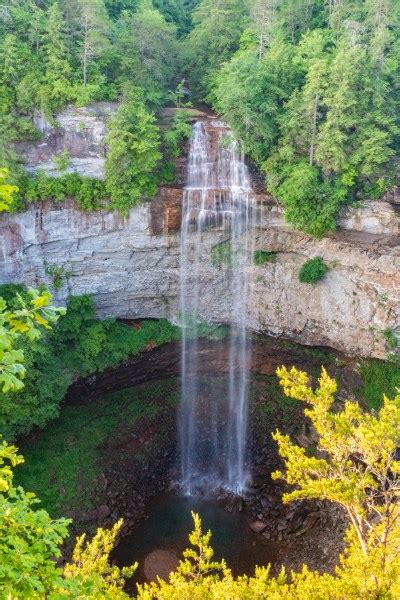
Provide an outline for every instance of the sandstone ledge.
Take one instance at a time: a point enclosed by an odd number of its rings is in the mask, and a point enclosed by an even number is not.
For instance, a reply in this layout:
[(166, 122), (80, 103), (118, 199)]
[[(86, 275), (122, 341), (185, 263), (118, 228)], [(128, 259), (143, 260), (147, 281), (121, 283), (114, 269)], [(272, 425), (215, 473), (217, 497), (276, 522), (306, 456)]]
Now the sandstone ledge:
[[(284, 225), (280, 208), (270, 203), (262, 209), (262, 215), (255, 234), (257, 248), (278, 252), (275, 262), (252, 268), (252, 299), (249, 306), (248, 325), (255, 330), (295, 340), (305, 344), (326, 345), (355, 355), (383, 357), (387, 355), (383, 331), (388, 328), (395, 330), (399, 327), (400, 287), (400, 247), (397, 211), (388, 203), (375, 203), (383, 208), (381, 222), (374, 206), (375, 231), (371, 233), (370, 206), (352, 213), (357, 229), (341, 229), (319, 241)], [(176, 321), (179, 311), (180, 244), (179, 233), (182, 189), (170, 187), (162, 189), (155, 200), (132, 209), (127, 218), (103, 211), (84, 213), (77, 210), (71, 201), (60, 204), (39, 204), (20, 214), (0, 216), (0, 279), (1, 283), (22, 281), (35, 286), (42, 282), (53, 284), (46, 272), (51, 265), (63, 266), (70, 274), (61, 289), (55, 292), (56, 301), (63, 304), (69, 294), (92, 293), (100, 317), (134, 318), (165, 317)], [(201, 284), (201, 316), (216, 322), (227, 322), (231, 304), (226, 291), (227, 274), (207, 260), (205, 277)], [(300, 284), (297, 271), (306, 259), (319, 255), (331, 266), (326, 278), (315, 286)], [(209, 248), (219, 241), (219, 232), (210, 232), (204, 235)], [(363, 228), (365, 214), (367, 226)]]

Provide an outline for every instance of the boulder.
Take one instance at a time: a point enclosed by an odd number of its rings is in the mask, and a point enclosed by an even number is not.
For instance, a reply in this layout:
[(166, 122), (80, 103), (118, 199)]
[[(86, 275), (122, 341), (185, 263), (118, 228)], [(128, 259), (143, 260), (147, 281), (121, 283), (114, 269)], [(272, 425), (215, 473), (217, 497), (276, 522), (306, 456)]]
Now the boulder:
[(167, 580), (170, 573), (175, 570), (179, 563), (179, 556), (174, 550), (166, 549), (156, 549), (146, 556), (143, 566), (144, 577), (149, 581), (155, 581), (157, 577)]

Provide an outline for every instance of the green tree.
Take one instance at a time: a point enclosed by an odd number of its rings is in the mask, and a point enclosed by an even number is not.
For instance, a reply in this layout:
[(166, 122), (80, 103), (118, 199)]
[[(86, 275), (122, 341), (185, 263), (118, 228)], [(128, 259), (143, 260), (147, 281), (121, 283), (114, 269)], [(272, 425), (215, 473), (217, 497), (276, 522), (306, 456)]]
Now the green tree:
[(236, 54), (229, 63), (223, 66), (220, 72), (215, 79), (214, 95), (216, 99), (215, 106), (232, 127), (235, 133), (244, 143), (246, 152), (259, 164), (263, 163), (274, 149), (279, 133), (279, 120), (284, 114), (284, 104), (290, 97), (300, 77), (300, 70), (294, 59), (295, 54), (293, 47), (280, 39), (275, 39), (262, 61), (258, 60), (258, 53), (256, 45), (252, 44)]
[(45, 60), (45, 81), (41, 86), (39, 91), (41, 104), (44, 110), (47, 114), (51, 114), (55, 111), (63, 107), (65, 103), (72, 99), (72, 72), (70, 63), (68, 59), (68, 51), (67, 36), (63, 16), (57, 3), (53, 3), (49, 7), (46, 14), (46, 28), (43, 41), (43, 49)]
[(91, 0), (91, 2), (87, 2), (83, 0), (79, 0), (79, 7), (81, 27), (81, 56), (83, 85), (86, 86), (88, 82), (88, 71), (93, 60), (99, 57), (109, 46), (109, 41), (107, 35), (110, 30), (106, 9), (103, 0)]
[(0, 533), (2, 542), (0, 546), (0, 592), (4, 598), (27, 598), (31, 600), (47, 598), (57, 600), (62, 598), (73, 600), (79, 598), (87, 600), (94, 599), (125, 600), (129, 597), (123, 590), (126, 578), (132, 576), (136, 566), (120, 568), (110, 565), (109, 556), (122, 525), (122, 520), (115, 524), (113, 528), (107, 531), (99, 529), (91, 541), (85, 544), (85, 535), (78, 538), (71, 562), (61, 569), (55, 561), (61, 557), (60, 546), (68, 536), (69, 519), (52, 519), (44, 509), (38, 508), (39, 501), (33, 493), (27, 492), (13, 482), (13, 469), (24, 461), (17, 453), (17, 448), (2, 441), (0, 445)]
[(293, 368), (289, 370), (283, 367), (276, 371), (286, 395), (304, 402), (309, 406), (304, 411), (319, 436), (317, 456), (310, 456), (305, 449), (294, 444), (289, 437), (277, 432), (273, 436), (279, 447), (279, 451), (285, 462), (285, 471), (273, 473), (273, 478), (283, 478), (297, 489), (284, 495), (284, 502), (306, 498), (322, 498), (341, 505), (346, 510), (351, 522), (348, 538), (351, 546), (337, 573), (357, 590), (355, 597), (395, 598), (400, 582), (400, 507), (398, 501), (400, 490), (400, 462), (397, 458), (397, 452), (400, 442), (400, 394), (391, 400), (385, 396), (382, 408), (375, 414), (365, 413), (356, 402), (346, 401), (341, 411), (333, 410), (334, 398), (338, 386), (323, 368), (316, 390), (310, 388), (308, 375)]
[(0, 533), (2, 542), (0, 546), (0, 591), (4, 598), (43, 598), (57, 586), (61, 585), (61, 571), (56, 565), (55, 559), (59, 558), (61, 554), (59, 547), (67, 535), (68, 520), (64, 519), (52, 520), (45, 510), (37, 509), (38, 501), (33, 493), (26, 493), (22, 488), (13, 486), (13, 469), (24, 460), (17, 453), (17, 449), (4, 442), (0, 442)]
[(239, 46), (240, 37), (248, 18), (245, 3), (240, 0), (220, 0), (216, 2), (212, 0), (201, 0), (193, 13), (194, 27), (187, 39), (188, 62), (187, 67), (191, 91), (197, 100), (206, 100), (209, 95), (213, 78), (221, 65), (232, 56)]
[(117, 32), (116, 51), (119, 58), (119, 77), (121, 82), (135, 82), (135, 85), (143, 89), (146, 102), (155, 107), (159, 107), (168, 97), (168, 92), (172, 84), (176, 84), (175, 75), (180, 66), (180, 61), (176, 37), (176, 26), (166, 22), (165, 18), (146, 1), (142, 0), (140, 7), (137, 12), (132, 15), (128, 13), (123, 13), (117, 25)]
[(31, 342), (40, 337), (40, 328), (50, 329), (50, 323), (56, 322), (60, 314), (64, 314), (65, 310), (61, 308), (55, 309), (51, 304), (52, 295), (47, 292), (39, 293), (31, 288), (28, 292), (28, 302), (18, 293), (16, 299), (16, 308), (10, 310), (4, 300), (0, 297), (0, 383), (3, 393), (23, 389), (23, 380), (25, 376), (24, 359), (24, 351), (17, 348), (17, 342), (21, 335), (26, 336)]
[(252, 0), (250, 7), (250, 13), (254, 24), (254, 28), (257, 34), (258, 40), (258, 54), (260, 59), (262, 59), (264, 55), (266, 46), (270, 44), (272, 36), (273, 36), (278, 16), (278, 9), (280, 4), (280, 0)]
[(110, 123), (109, 133), (107, 138), (108, 150), (106, 162), (106, 185), (111, 197), (111, 207), (120, 210), (123, 214), (127, 214), (130, 208), (142, 198), (154, 195), (156, 191), (156, 179), (154, 173), (161, 156), (159, 131), (155, 123), (155, 117), (147, 111), (142, 98), (142, 93), (137, 89), (131, 89), (127, 94), (123, 103)]

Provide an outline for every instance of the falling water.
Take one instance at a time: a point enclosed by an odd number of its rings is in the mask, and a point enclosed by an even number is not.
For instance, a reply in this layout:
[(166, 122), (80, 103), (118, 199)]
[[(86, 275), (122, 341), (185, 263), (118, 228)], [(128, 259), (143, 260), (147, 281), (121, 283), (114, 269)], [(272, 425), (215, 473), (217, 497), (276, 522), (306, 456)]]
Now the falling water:
[[(252, 253), (251, 225), (253, 200), (248, 171), (238, 142), (234, 140), (224, 123), (212, 119), (194, 124), (190, 148), (187, 183), (184, 194), (181, 241), (182, 387), (180, 426), (181, 460), (181, 481), (183, 492), (188, 495), (213, 492), (221, 488), (240, 494), (246, 487), (246, 454), (249, 342), (246, 327), (247, 301), (249, 293), (249, 263)], [(228, 303), (227, 320), (230, 332), (224, 341), (229, 359), (229, 371), (221, 386), (213, 393), (206, 389), (198, 368), (199, 336), (204, 325), (202, 318), (206, 293), (204, 286), (213, 286), (209, 269), (223, 269), (224, 295), (221, 304)], [(216, 249), (225, 264), (210, 266), (210, 230), (215, 244), (216, 234), (220, 242)]]

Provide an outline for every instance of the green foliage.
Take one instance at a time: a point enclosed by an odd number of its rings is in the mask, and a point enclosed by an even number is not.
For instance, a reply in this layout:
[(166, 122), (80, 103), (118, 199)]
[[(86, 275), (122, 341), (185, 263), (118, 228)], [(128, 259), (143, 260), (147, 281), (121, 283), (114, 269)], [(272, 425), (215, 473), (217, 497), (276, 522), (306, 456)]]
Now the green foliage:
[(26, 492), (20, 487), (16, 487), (13, 482), (13, 469), (19, 464), (23, 462), (23, 458), (17, 454), (17, 448), (0, 441), (0, 534), (2, 542), (0, 546), (0, 593), (5, 598), (44, 598), (48, 592), (61, 583), (61, 571), (57, 566), (55, 560), (61, 556), (60, 545), (67, 536), (67, 526), (69, 521), (65, 519), (52, 520), (46, 511), (37, 508), (38, 501), (33, 493)]
[(62, 266), (63, 265), (52, 264), (54, 265), (46, 265), (45, 270), (46, 274), (51, 277), (53, 287), (56, 291), (61, 289), (66, 281), (72, 276), (72, 272), (71, 268)]
[(116, 25), (115, 52), (119, 58), (116, 73), (117, 80), (123, 89), (126, 84), (140, 87), (143, 91), (143, 100), (152, 108), (158, 108), (168, 100), (169, 91), (176, 83), (176, 75), (179, 71), (181, 63), (179, 50), (176, 38), (176, 29), (175, 25), (167, 21), (161, 13), (154, 9), (151, 3), (144, 0), (140, 3), (137, 11), (131, 14), (124, 11)]
[(136, 204), (144, 196), (150, 197), (154, 195), (157, 188), (156, 183), (155, 170), (161, 158), (159, 133), (158, 128), (155, 124), (155, 117), (147, 111), (140, 90), (132, 88), (127, 94), (124, 101), (111, 121), (107, 141), (109, 150), (106, 161), (106, 188), (111, 198), (110, 207), (117, 209), (123, 214), (127, 214), (130, 207)]
[(161, 147), (163, 158), (158, 168), (157, 177), (159, 183), (170, 184), (175, 181), (176, 172), (175, 163), (176, 159), (180, 157), (182, 153), (185, 141), (191, 136), (192, 128), (189, 122), (189, 115), (184, 109), (179, 109), (174, 114), (168, 127), (162, 136), (162, 142)]
[(24, 284), (9, 283), (7, 284), (0, 284), (0, 297), (5, 301), (9, 308), (18, 308), (19, 300), (19, 296), (22, 296), (26, 303), (29, 299), (28, 287)]
[(201, 0), (193, 13), (193, 19), (194, 27), (187, 39), (187, 69), (191, 92), (197, 100), (206, 100), (210, 92), (211, 82), (219, 68), (226, 60), (230, 58), (239, 45), (240, 36), (243, 30), (246, 17), (246, 8), (245, 3), (239, 0), (222, 0), (216, 3), (212, 0)]
[(315, 258), (307, 260), (302, 266), (299, 272), (299, 281), (303, 283), (310, 284), (314, 285), (324, 277), (328, 271), (328, 268), (321, 257), (315, 257)]
[(17, 349), (24, 352), (26, 369), (28, 374), (24, 381), (24, 389), (15, 396), (0, 393), (0, 432), (8, 439), (20, 433), (26, 433), (36, 426), (42, 427), (59, 414), (59, 406), (69, 386), (76, 377), (100, 371), (117, 364), (128, 357), (139, 353), (149, 345), (159, 345), (179, 338), (179, 329), (166, 321), (144, 321), (138, 330), (113, 320), (100, 321), (95, 319), (94, 305), (89, 296), (70, 297), (67, 306), (67, 312), (59, 321), (56, 328), (31, 345), (21, 341)]
[[(244, 140), (246, 152), (265, 170), (267, 187), (283, 204), (287, 221), (299, 228), (318, 237), (335, 228), (336, 219), (341, 207), (355, 199), (381, 196), (394, 182), (395, 158), (399, 144), (398, 100), (399, 32), (399, 13), (393, 0), (378, 5), (368, 1), (362, 8), (359, 2), (314, 2), (291, 0), (282, 3), (254, 1), (249, 4), (251, 20), (241, 38), (240, 46), (209, 78), (207, 61), (203, 68), (208, 94), (217, 110), (229, 122), (238, 138)], [(196, 26), (189, 39), (201, 34), (201, 24)]]
[[(346, 536), (347, 546), (334, 575), (310, 572), (305, 565), (300, 573), (292, 572), (289, 579), (283, 569), (276, 577), (271, 576), (270, 568), (257, 567), (254, 576), (245, 575), (235, 578), (224, 561), (215, 561), (210, 543), (211, 532), (203, 533), (199, 516), (193, 513), (194, 529), (189, 538), (192, 547), (186, 550), (177, 569), (169, 575), (168, 581), (161, 580), (138, 587), (136, 598), (140, 600), (178, 600), (182, 598), (264, 598), (292, 600), (309, 598), (337, 600), (367, 598), (397, 598), (400, 590), (399, 527), (399, 507), (398, 503), (400, 466), (395, 454), (400, 442), (400, 396), (390, 401), (386, 396), (378, 415), (365, 414), (356, 403), (347, 401), (341, 411), (332, 410), (337, 385), (323, 369), (316, 391), (309, 387), (308, 374), (282, 367), (277, 372), (286, 396), (306, 402), (305, 412), (319, 436), (317, 456), (309, 456), (305, 449), (294, 444), (278, 431), (273, 435), (285, 463), (285, 472), (276, 472), (272, 478), (283, 478), (296, 489), (284, 495), (285, 502), (302, 498), (325, 499), (343, 506), (349, 514), (351, 525)], [(126, 578), (132, 575), (136, 566), (120, 569), (110, 564), (109, 557), (123, 522), (117, 522), (110, 531), (99, 530), (91, 542), (87, 543), (84, 535), (78, 539), (71, 561), (61, 570), (54, 561), (60, 556), (59, 546), (67, 534), (67, 520), (53, 521), (44, 510), (34, 510), (35, 497), (13, 484), (13, 468), (22, 461), (15, 448), (3, 443), (0, 447), (0, 528), (2, 535), (0, 550), (0, 590), (9, 597), (50, 598), (104, 598), (125, 600), (129, 597), (123, 590)]]
[[(279, 175), (279, 184), (275, 186), (271, 180), (271, 187), (285, 207), (285, 218), (288, 222), (317, 237), (321, 237), (325, 232), (335, 230), (336, 220), (340, 206), (343, 201), (346, 191), (344, 186), (335, 187), (333, 183), (323, 181), (317, 168), (303, 161), (291, 166), (287, 164)], [(275, 158), (274, 156), (264, 164), (267, 171)], [(277, 170), (274, 177), (278, 177)]]
[(391, 329), (390, 328), (386, 328), (383, 332), (383, 336), (387, 345), (390, 350), (395, 350), (398, 346), (399, 342), (398, 337), (395, 332)]
[(28, 439), (22, 448), (27, 462), (17, 471), (16, 481), (25, 488), (34, 490), (40, 497), (44, 507), (53, 517), (75, 512), (90, 511), (96, 504), (98, 491), (95, 486), (107, 453), (107, 445), (128, 424), (132, 428), (144, 418), (150, 420), (157, 417), (165, 406), (175, 401), (177, 394), (177, 384), (174, 379), (147, 383), (98, 397), (87, 403), (67, 404), (61, 408), (60, 416), (48, 425), (32, 441)]
[(381, 407), (384, 393), (391, 397), (395, 396), (396, 389), (400, 389), (400, 370), (398, 365), (387, 361), (383, 361), (375, 359), (369, 359), (361, 362), (359, 370), (363, 381), (363, 387), (360, 395), (370, 409), (377, 409)]
[(168, 129), (164, 134), (163, 139), (163, 143), (167, 156), (174, 159), (178, 158), (182, 152), (182, 146), (185, 141), (191, 137), (192, 128), (189, 122), (189, 114), (183, 110), (178, 110), (173, 116), (170, 127)]
[(283, 366), (277, 372), (285, 394), (306, 403), (305, 415), (309, 418), (319, 438), (317, 456), (310, 456), (305, 449), (294, 444), (289, 437), (277, 431), (273, 436), (285, 463), (285, 472), (277, 471), (272, 475), (273, 479), (284, 478), (295, 489), (282, 497), (285, 502), (307, 498), (322, 498), (340, 505), (347, 511), (351, 523), (347, 537), (349, 545), (337, 571), (338, 578), (347, 588), (352, 587), (355, 598), (374, 597), (395, 598), (399, 589), (400, 579), (400, 562), (398, 552), (400, 536), (400, 508), (398, 503), (400, 462), (397, 458), (397, 451), (400, 441), (400, 394), (392, 400), (384, 396), (382, 408), (375, 414), (364, 412), (356, 402), (346, 401), (341, 411), (333, 410), (337, 384), (323, 368), (316, 390), (310, 388), (308, 375), (293, 368), (289, 370)]
[(57, 168), (59, 172), (62, 172), (67, 170), (69, 166), (70, 162), (70, 155), (67, 149), (64, 149), (63, 151), (58, 154), (53, 156), (53, 162)]
[(110, 564), (110, 554), (115, 545), (117, 537), (123, 525), (123, 520), (119, 520), (110, 530), (99, 529), (91, 541), (87, 543), (85, 534), (77, 538), (76, 545), (73, 552), (72, 561), (64, 567), (63, 574), (72, 597), (78, 597), (95, 598), (123, 599), (128, 597), (123, 590), (127, 579), (132, 577), (137, 567), (137, 564), (127, 567), (120, 568)]
[(229, 268), (232, 266), (234, 258), (232, 252), (231, 241), (229, 239), (215, 245), (211, 249), (211, 262), (216, 266), (223, 265)]
[(183, 107), (191, 106), (191, 102), (185, 103), (183, 101), (185, 97), (185, 80), (183, 79), (179, 83), (174, 91), (170, 91), (169, 96), (169, 97), (175, 105), (179, 109)]
[(24, 461), (15, 447), (1, 441), (0, 446), (0, 532), (2, 542), (0, 546), (0, 592), (3, 598), (28, 598), (34, 600), (45, 598), (64, 598), (72, 600), (78, 598), (105, 598), (122, 600), (129, 597), (123, 592), (126, 577), (132, 576), (136, 566), (121, 568), (110, 565), (109, 556), (122, 525), (120, 520), (109, 532), (99, 529), (93, 539), (85, 544), (85, 536), (78, 537), (71, 563), (67, 563), (62, 570), (56, 563), (61, 556), (60, 546), (68, 535), (68, 525), (70, 521), (63, 518), (52, 520), (46, 511), (37, 507), (39, 501), (33, 493), (24, 491), (22, 487), (15, 486), (13, 479), (13, 469)]
[(277, 252), (260, 250), (256, 250), (253, 254), (253, 262), (256, 266), (260, 266), (267, 263), (273, 262), (276, 258)]
[(18, 187), (6, 183), (8, 176), (8, 169), (0, 169), (0, 213), (9, 211), (13, 201), (13, 194), (18, 191)]
[[(82, 0), (50, 0), (40, 3), (24, 1), (16, 3), (10, 1), (3, 7), (0, 24), (0, 137), (9, 148), (9, 142), (39, 136), (31, 118), (35, 110), (43, 111), (48, 120), (54, 122), (54, 114), (71, 101), (81, 106), (96, 100), (117, 100), (126, 84), (133, 82), (143, 88), (146, 102), (159, 108), (167, 99), (168, 92), (178, 81), (177, 74), (180, 70), (180, 53), (178, 47), (176, 22), (181, 32), (186, 31), (190, 25), (189, 8), (180, 0), (159, 0), (154, 8), (151, 2), (135, 0), (93, 0), (89, 3)], [(9, 166), (1, 160), (0, 165)]]
[(56, 322), (60, 315), (64, 314), (64, 309), (56, 309), (50, 304), (52, 297), (48, 292), (41, 293), (30, 288), (24, 298), (17, 293), (12, 306), (8, 307), (4, 299), (0, 297), (0, 388), (3, 394), (20, 391), (24, 386), (23, 381), (25, 377), (25, 356), (23, 350), (18, 346), (20, 339), (27, 338), (31, 344), (41, 336), (41, 328), (51, 329), (51, 324)]
[(29, 180), (26, 191), (26, 198), (29, 202), (33, 202), (41, 200), (51, 200), (60, 202), (68, 198), (73, 198), (78, 206), (83, 210), (91, 211), (100, 208), (106, 204), (108, 195), (106, 191), (104, 182), (97, 179), (81, 176), (75, 173), (69, 173), (65, 174), (60, 177), (49, 177), (43, 172), (39, 171), (34, 179)]

